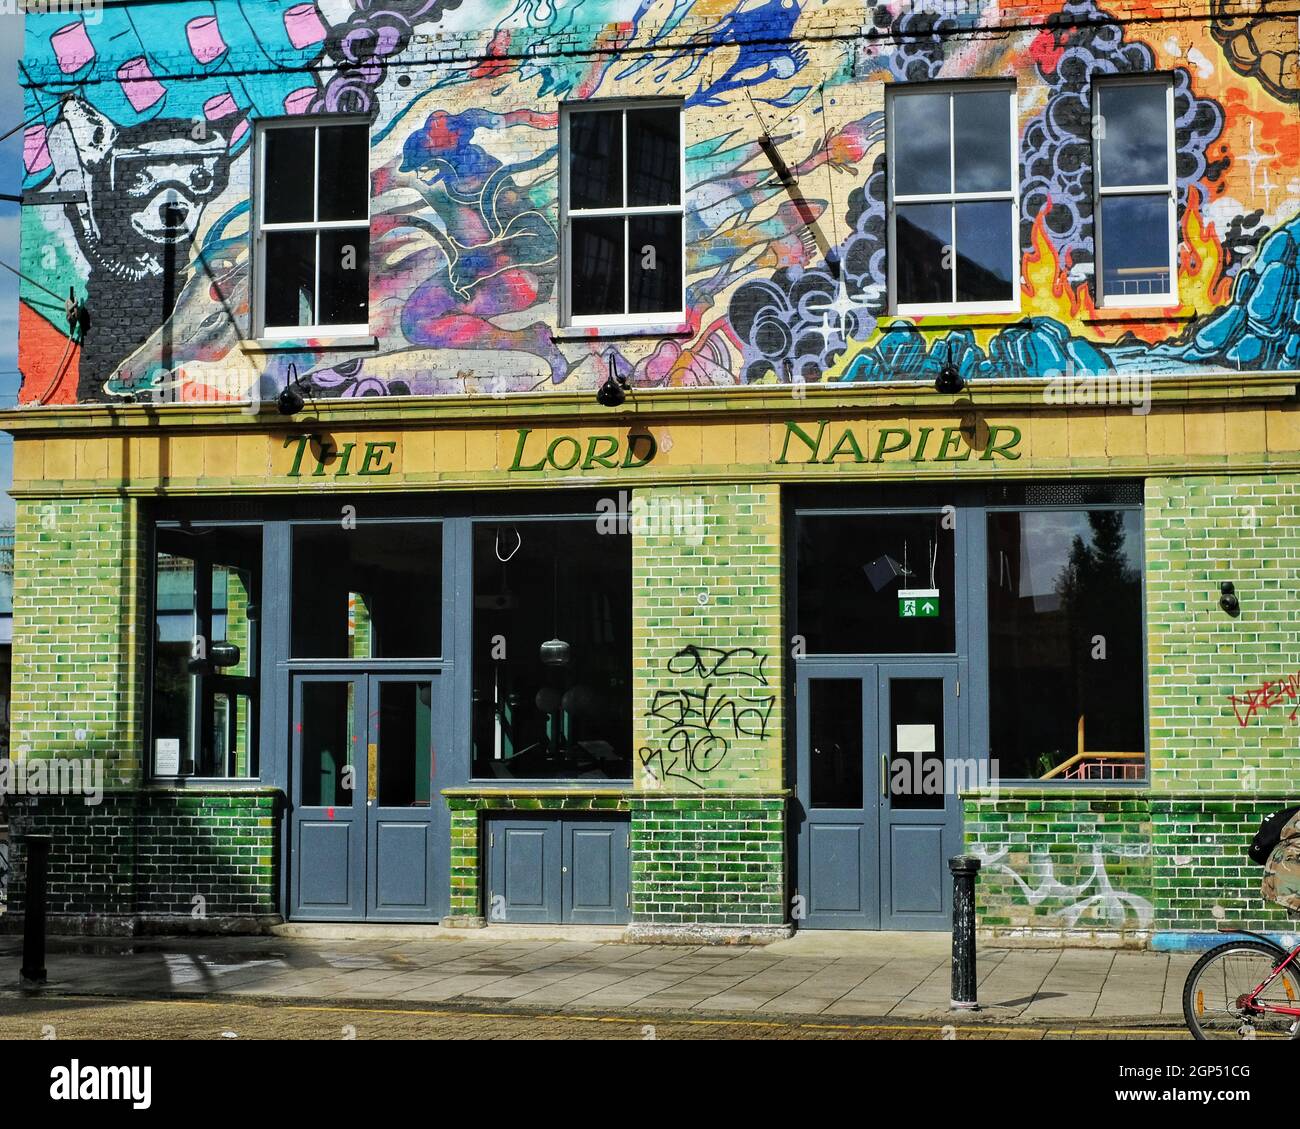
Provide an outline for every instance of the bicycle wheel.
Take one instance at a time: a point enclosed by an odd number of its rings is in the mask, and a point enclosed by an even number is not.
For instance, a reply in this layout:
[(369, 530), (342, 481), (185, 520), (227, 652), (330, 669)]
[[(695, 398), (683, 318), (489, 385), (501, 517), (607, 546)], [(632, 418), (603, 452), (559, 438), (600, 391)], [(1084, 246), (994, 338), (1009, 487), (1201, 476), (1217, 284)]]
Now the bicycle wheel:
[[(1197, 1040), (1271, 1038), (1294, 1039), (1300, 1036), (1300, 1018), (1253, 1010), (1248, 1014), (1240, 1002), (1268, 978), (1282, 958), (1277, 950), (1260, 942), (1234, 941), (1220, 946), (1204, 954), (1191, 969), (1184, 986), (1183, 1007), (1186, 1023)], [(1300, 972), (1289, 966), (1256, 998), (1256, 1003), (1277, 1006), (1300, 1007)]]

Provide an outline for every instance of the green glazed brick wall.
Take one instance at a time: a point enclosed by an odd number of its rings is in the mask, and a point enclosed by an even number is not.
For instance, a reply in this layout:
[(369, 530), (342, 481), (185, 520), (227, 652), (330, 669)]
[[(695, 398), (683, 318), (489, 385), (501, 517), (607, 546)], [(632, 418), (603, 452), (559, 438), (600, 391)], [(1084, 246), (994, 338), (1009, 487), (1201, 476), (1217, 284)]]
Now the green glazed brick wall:
[(785, 801), (783, 797), (700, 797), (654, 798), (643, 796), (634, 801), (631, 830), (633, 923), (661, 926), (706, 925), (735, 926), (781, 926), (785, 920)]
[(1264, 869), (1251, 861), (1246, 852), (1263, 818), (1275, 810), (1298, 802), (1295, 793), (1278, 792), (1247, 797), (1221, 798), (1190, 793), (1152, 796), (1153, 833), (1153, 882), (1157, 921), (1162, 929), (1174, 931), (1214, 931), (1221, 920), (1242, 928), (1268, 932), (1291, 932), (1297, 928), (1283, 908), (1262, 898), (1260, 890)]
[(782, 531), (779, 488), (761, 484), (705, 484), (701, 486), (640, 489), (633, 496), (633, 535), (635, 783), (640, 790), (697, 793), (706, 791), (775, 792), (782, 784), (782, 702), (784, 655), (782, 619)]
[[(1258, 475), (1149, 479), (1146, 485), (1146, 549), (1151, 775), (1152, 791), (1256, 794), (1294, 789), (1300, 776), (1300, 610), (1300, 475)], [(1219, 583), (1234, 582), (1242, 613), (1234, 619), (1219, 609)]]
[[(9, 810), (14, 835), (35, 832), (51, 834), (48, 911), (51, 915), (87, 918), (180, 915), (193, 918), (276, 915), (279, 869), (276, 854), (276, 794), (269, 792), (240, 794), (114, 793), (90, 808), (78, 797), (46, 796), (19, 799)], [(17, 841), (10, 908), (20, 910), (25, 883), (25, 852)]]
[(629, 810), (628, 798), (615, 792), (608, 795), (453, 795), (446, 797), (451, 813), (450, 914), (455, 917), (484, 917), (482, 861), (485, 861), (482, 832), (485, 814), (496, 812), (625, 812)]
[(207, 792), (201, 794), (141, 793), (137, 815), (137, 911), (142, 914), (204, 916), (244, 916), (273, 915), (277, 913), (279, 868), (277, 859), (276, 796), (275, 792), (218, 795)]
[(122, 792), (104, 795), (101, 803), (89, 808), (82, 797), (54, 796), (10, 797), (8, 805), (14, 870), (10, 877), (9, 906), (11, 913), (21, 912), (26, 886), (26, 854), (21, 837), (30, 832), (51, 834), (46, 907), (52, 919), (62, 915), (126, 916), (134, 912), (136, 835), (134, 796)]
[(66, 498), (46, 501), (21, 501), (17, 504), (13, 594), (13, 654), (11, 708), (11, 746), (14, 756), (93, 757), (105, 761), (105, 788), (135, 787), (139, 779), (139, 753), (142, 737), (138, 676), (143, 673), (145, 634), (141, 629), (145, 571), (141, 565), (141, 525), (136, 501), (116, 498)]
[(1081, 931), (1111, 935), (1138, 935), (1150, 932), (1156, 922), (1153, 898), (1152, 822), (1149, 798), (1144, 794), (1076, 790), (1037, 791), (964, 798), (964, 831), (966, 850), (982, 860), (977, 882), (977, 926), (994, 934), (1015, 935), (1030, 931)]

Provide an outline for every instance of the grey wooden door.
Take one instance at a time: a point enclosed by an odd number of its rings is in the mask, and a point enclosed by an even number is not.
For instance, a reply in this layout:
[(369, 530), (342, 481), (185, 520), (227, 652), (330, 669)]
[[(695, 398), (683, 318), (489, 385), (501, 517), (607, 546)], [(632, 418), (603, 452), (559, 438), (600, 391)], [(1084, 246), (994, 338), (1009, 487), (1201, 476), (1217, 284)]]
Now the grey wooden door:
[(349, 920), (430, 921), (440, 917), (443, 879), (447, 834), (435, 781), (445, 719), (443, 676), (433, 671), (414, 674), (299, 674), (293, 678), (292, 776), (290, 829), (291, 916), (299, 920)]
[(940, 930), (950, 926), (951, 890), (946, 859), (960, 850), (960, 805), (951, 768), (959, 749), (956, 664), (919, 661), (802, 663), (796, 678), (797, 857), (795, 919), (802, 928)]
[(875, 667), (869, 664), (801, 666), (797, 678), (797, 773), (801, 818), (795, 915), (801, 926), (813, 928), (863, 929), (880, 928), (879, 870), (876, 855), (879, 832), (879, 806), (875, 773), (877, 740)]
[(493, 817), (487, 823), (488, 852), (486, 912), (489, 922), (542, 923), (621, 924), (629, 921), (629, 820), (576, 817)]
[(951, 882), (946, 859), (959, 852), (961, 841), (960, 789), (966, 774), (956, 772), (962, 747), (958, 730), (957, 696), (958, 669), (955, 663), (880, 663), (877, 688), (880, 770), (880, 846), (881, 928), (903, 930), (943, 930), (951, 928)]
[(294, 678), (292, 696), (294, 712), (292, 734), (293, 773), (290, 826), (291, 916), (307, 920), (358, 920), (364, 915), (366, 820), (364, 779), (365, 763), (361, 737), (365, 732), (367, 679), (360, 675), (304, 675)]
[(436, 825), (433, 816), (441, 801), (434, 788), (438, 735), (445, 712), (442, 704), (443, 678), (438, 672), (404, 675), (371, 675), (368, 681), (367, 797), (366, 802), (367, 844), (367, 919), (407, 921), (433, 920), (438, 916), (435, 893)]

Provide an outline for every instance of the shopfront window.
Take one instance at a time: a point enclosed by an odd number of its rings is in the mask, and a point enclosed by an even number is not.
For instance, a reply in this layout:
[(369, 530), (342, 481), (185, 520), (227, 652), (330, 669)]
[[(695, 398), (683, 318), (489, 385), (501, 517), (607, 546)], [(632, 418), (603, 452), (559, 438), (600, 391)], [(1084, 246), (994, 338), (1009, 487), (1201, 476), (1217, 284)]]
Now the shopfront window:
[(1081, 508), (995, 512), (988, 514), (988, 567), (990, 755), (1001, 778), (1068, 780), (1141, 779), (1145, 777), (1144, 664), (1142, 609), (1142, 530), (1139, 510)]
[(941, 510), (935, 512), (831, 515), (801, 515), (798, 523), (797, 598), (797, 631), (808, 654), (914, 654), (953, 653), (955, 645), (954, 531)]
[(258, 713), (262, 535), (260, 527), (184, 526), (157, 529), (154, 577), (154, 652), (151, 728), (153, 775), (161, 777), (254, 778), (258, 775), (257, 717)]
[(423, 522), (359, 523), (346, 529), (337, 524), (295, 526), (292, 535), (292, 658), (301, 659), (436, 658), (442, 655), (442, 530), (440, 524)]
[(473, 540), (473, 773), (477, 779), (630, 779), (632, 757), (631, 664), (631, 538), (599, 532), (590, 519), (476, 523)]

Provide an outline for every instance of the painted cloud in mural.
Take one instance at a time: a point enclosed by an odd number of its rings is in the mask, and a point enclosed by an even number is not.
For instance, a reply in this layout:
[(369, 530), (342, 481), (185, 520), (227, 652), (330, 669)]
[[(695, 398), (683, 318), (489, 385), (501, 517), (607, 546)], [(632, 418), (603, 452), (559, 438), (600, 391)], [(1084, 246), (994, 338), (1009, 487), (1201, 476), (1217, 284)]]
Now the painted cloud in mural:
[[(1300, 185), (1296, 181), (1295, 29), (1260, 21), (1113, 23), (1094, 0), (1044, 3), (1038, 25), (980, 39), (958, 34), (976, 22), (911, 2), (872, 5), (873, 37), (805, 36), (806, 22), (837, 9), (823, 0), (523, 0), (487, 6), (479, 0), (192, 0), (114, 7), (85, 22), (56, 13), (29, 16), (23, 79), (28, 84), (21, 343), (22, 402), (273, 396), (293, 364), (323, 397), (595, 387), (613, 361), (640, 386), (927, 378), (949, 357), (972, 379), (1115, 371), (1175, 372), (1300, 366)], [(1018, 314), (998, 317), (904, 318), (888, 313), (883, 83), (1018, 76), (1021, 253)], [(558, 119), (561, 100), (671, 95), (687, 103), (686, 325), (678, 334), (614, 341), (556, 332), (560, 276)], [(250, 350), (252, 122), (315, 113), (361, 115), (372, 121), (371, 324), (377, 347), (361, 351)], [(1091, 81), (1097, 74), (1170, 72), (1174, 76), (1179, 224), (1179, 306), (1131, 319), (1100, 316), (1092, 296)], [(85, 339), (69, 340), (63, 309), (69, 291), (87, 304)], [(770, 133), (798, 188), (783, 186), (758, 138)], [(470, 34), (477, 47), (458, 59), (448, 47)]]

